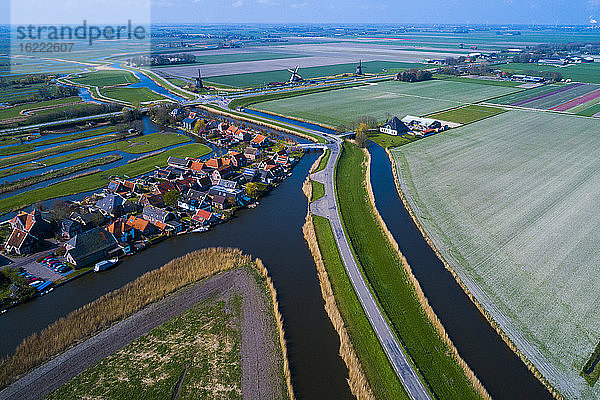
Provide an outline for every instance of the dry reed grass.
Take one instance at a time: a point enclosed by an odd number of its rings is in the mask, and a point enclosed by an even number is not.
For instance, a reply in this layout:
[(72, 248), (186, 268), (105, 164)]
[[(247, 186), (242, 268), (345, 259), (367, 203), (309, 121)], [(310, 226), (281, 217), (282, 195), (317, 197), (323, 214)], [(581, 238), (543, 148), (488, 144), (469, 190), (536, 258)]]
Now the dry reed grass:
[[(312, 217), (308, 211), (306, 221), (303, 227), (303, 233), (315, 262), (319, 279), (321, 291), (325, 304), (325, 309), (340, 339), (340, 347), (339, 352), (349, 371), (349, 377), (348, 381), (351, 391), (358, 400), (374, 400), (375, 397), (363, 370), (355, 351), (336, 302), (332, 287), (329, 279), (319, 247), (313, 223)], [(312, 197), (312, 186), (308, 175), (302, 188), (309, 202)], [(325, 154), (325, 150), (322, 155), (315, 161), (310, 170), (311, 172), (317, 169), (321, 160)]]
[(273, 300), (274, 312), (278, 327), (284, 360), (284, 372), (290, 397), (293, 400), (293, 394), (283, 331), (282, 319), (276, 300), (276, 292), (263, 264), (257, 259), (255, 265), (250, 256), (243, 254), (239, 249), (225, 248), (209, 248), (189, 253), (171, 261), (158, 269), (150, 271), (119, 289), (107, 294), (67, 315), (41, 331), (27, 338), (18, 346), (13, 355), (0, 361), (0, 388), (3, 388), (26, 373), (76, 344), (147, 306), (165, 297), (178, 289), (221, 272), (244, 266), (254, 265), (260, 273), (265, 279)]
[(375, 205), (375, 200), (370, 179), (371, 159), (370, 154), (366, 149), (362, 149), (366, 157), (366, 171), (364, 184), (370, 200), (373, 213), (381, 228), (391, 245), (395, 249), (405, 271), (414, 288), (415, 292), (423, 310), (443, 341), (446, 343), (453, 357), (462, 369), (465, 375), (479, 395), (485, 399), (491, 400), (491, 397), (483, 385), (461, 356), (446, 332), (444, 327), (431, 306), (418, 281), (414, 275), (410, 266), (401, 251), (398, 244), (379, 213)]
[(254, 264), (259, 273), (265, 281), (270, 294), (273, 307), (273, 311), (279, 337), (279, 341), (282, 353), (284, 374), (289, 399), (294, 400), (295, 397), (292, 385), (291, 374), (287, 352), (287, 347), (285, 337), (285, 333), (283, 325), (283, 318), (279, 310), (276, 290), (271, 278), (268, 273), (268, 271), (261, 260), (257, 258)]
[(316, 264), (322, 295), (325, 302), (325, 309), (340, 339), (340, 347), (339, 352), (349, 371), (349, 377), (348, 381), (352, 394), (359, 400), (374, 400), (375, 396), (365, 375), (346, 328), (342, 317), (336, 302), (332, 287), (330, 282), (318, 244), (312, 218), (309, 212), (306, 218), (306, 222), (303, 227), (304, 236), (308, 244)]
[(500, 336), (509, 348), (516, 354), (539, 381), (543, 384), (553, 397), (560, 400), (564, 400), (564, 398), (547, 380), (533, 364), (516, 346), (500, 327), (497, 323), (471, 292), (438, 250), (433, 242), (426, 233), (420, 222), (413, 212), (401, 189), (395, 162), (389, 149), (385, 149), (392, 166), (393, 175), (397, 192), (410, 216), (426, 241), (442, 262), (445, 267), (451, 274), (459, 285), (478, 309), (481, 313)]

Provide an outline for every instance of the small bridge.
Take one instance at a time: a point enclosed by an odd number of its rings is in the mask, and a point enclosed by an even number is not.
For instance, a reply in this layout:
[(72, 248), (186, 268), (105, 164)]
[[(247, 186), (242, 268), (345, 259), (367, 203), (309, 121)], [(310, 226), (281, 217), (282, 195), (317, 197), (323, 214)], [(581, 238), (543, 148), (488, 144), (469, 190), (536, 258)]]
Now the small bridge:
[(307, 150), (328, 149), (326, 145), (321, 143), (310, 143), (306, 144), (299, 144), (289, 147), (288, 146), (288, 151), (292, 151)]

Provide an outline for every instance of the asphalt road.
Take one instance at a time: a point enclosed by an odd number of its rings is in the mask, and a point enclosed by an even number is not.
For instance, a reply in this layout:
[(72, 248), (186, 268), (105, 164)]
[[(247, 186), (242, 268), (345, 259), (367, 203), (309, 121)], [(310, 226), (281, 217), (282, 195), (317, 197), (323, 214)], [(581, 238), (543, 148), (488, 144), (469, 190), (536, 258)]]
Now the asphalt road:
[(392, 365), (410, 397), (415, 400), (432, 399), (403, 350), (398, 340), (392, 331), (368, 287), (353, 255), (348, 239), (345, 235), (336, 202), (335, 193), (335, 165), (340, 154), (341, 140), (328, 144), (331, 153), (327, 166), (323, 170), (311, 175), (311, 179), (321, 182), (325, 185), (325, 196), (310, 204), (310, 210), (313, 214), (328, 218), (331, 224), (339, 251), (348, 274), (364, 310)]

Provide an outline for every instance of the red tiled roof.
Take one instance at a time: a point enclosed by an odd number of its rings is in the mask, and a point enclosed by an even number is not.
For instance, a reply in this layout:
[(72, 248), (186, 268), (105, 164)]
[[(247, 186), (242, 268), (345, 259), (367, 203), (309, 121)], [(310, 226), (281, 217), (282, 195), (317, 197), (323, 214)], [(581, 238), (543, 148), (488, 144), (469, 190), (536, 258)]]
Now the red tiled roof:
[(258, 134), (252, 139), (251, 143), (256, 143), (258, 144), (263, 142), (266, 138), (266, 136)]
[(128, 220), (127, 219), (127, 224), (135, 229), (140, 231), (144, 231), (147, 227), (149, 223), (150, 222), (146, 220), (135, 216), (130, 216)]
[(211, 218), (212, 214), (211, 212), (201, 209), (196, 212), (196, 214), (191, 218), (196, 221), (201, 221), (208, 220)]
[(196, 171), (198, 172), (202, 170), (204, 168), (205, 164), (206, 163), (196, 160), (194, 161), (192, 161), (190, 168), (192, 171)]

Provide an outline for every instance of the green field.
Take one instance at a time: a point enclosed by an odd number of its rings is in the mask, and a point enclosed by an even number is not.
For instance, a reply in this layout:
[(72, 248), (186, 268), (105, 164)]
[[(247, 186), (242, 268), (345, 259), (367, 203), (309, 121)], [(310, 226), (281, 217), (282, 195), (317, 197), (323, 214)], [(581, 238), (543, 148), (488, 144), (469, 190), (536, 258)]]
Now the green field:
[(449, 348), (439, 336), (436, 330), (423, 310), (413, 287), (398, 255), (379, 226), (363, 182), (366, 174), (365, 157), (361, 149), (345, 141), (342, 155), (338, 163), (336, 175), (336, 188), (339, 207), (344, 226), (357, 260), (384, 313), (409, 356), (415, 363), (427, 386), (435, 393), (436, 397), (444, 399), (478, 399), (478, 395), (458, 364), (452, 356)]
[(453, 122), (462, 124), (466, 124), (496, 115), (497, 115), (506, 111), (499, 108), (480, 105), (470, 105), (430, 115), (428, 117), (445, 121)]
[(317, 167), (314, 171), (311, 172), (315, 173), (318, 172), (324, 169), (326, 166), (328, 162), (329, 158), (331, 154), (331, 150), (326, 148), (325, 153), (321, 159), (318, 166)]
[(12, 155), (34, 150), (37, 147), (46, 145), (57, 144), (63, 142), (80, 139), (83, 139), (117, 131), (120, 127), (114, 127), (110, 126), (96, 129), (88, 130), (71, 134), (66, 134), (58, 137), (37, 141), (39, 142), (31, 143), (17, 144), (12, 146), (0, 148), (0, 156)]
[[(286, 70), (270, 71), (208, 77), (208, 81), (235, 87), (248, 87), (265, 85), (271, 82), (279, 82), (288, 81), (290, 77), (290, 73)], [(299, 72), (304, 79), (311, 79), (342, 74), (354, 74), (356, 67), (356, 63), (348, 63), (325, 66), (302, 68)], [(394, 62), (374, 61), (363, 63), (363, 73), (382, 73), (384, 68), (388, 70), (402, 70), (412, 68), (425, 68), (429, 66), (423, 64)]]
[(512, 93), (521, 89), (505, 87), (458, 82), (446, 80), (431, 80), (426, 82), (409, 83), (393, 81), (387, 81), (365, 86), (309, 95), (281, 100), (277, 100), (256, 104), (254, 108), (325, 124), (333, 127), (350, 123), (360, 116), (371, 115), (382, 122), (391, 115), (395, 115), (401, 118), (408, 114), (421, 116), (502, 95)]
[(79, 141), (69, 143), (65, 143), (60, 145), (39, 150), (33, 152), (18, 154), (6, 157), (0, 158), (0, 168), (7, 167), (38, 160), (42, 158), (70, 151), (81, 149), (116, 140), (118, 138), (117, 134), (110, 134), (102, 136), (89, 138)]
[(128, 71), (120, 70), (101, 70), (92, 72), (74, 75), (68, 79), (78, 85), (89, 86), (95, 86), (100, 88), (105, 87), (119, 85), (123, 85), (131, 83), (136, 83), (140, 81), (134, 74)]
[(137, 105), (142, 103), (160, 100), (166, 100), (167, 98), (157, 93), (146, 87), (139, 88), (117, 87), (111, 87), (109, 88), (101, 89), (100, 92), (103, 96), (113, 99)]
[(593, 116), (600, 113), (600, 104), (597, 103), (578, 112), (579, 115), (588, 116)]
[(538, 72), (543, 71), (560, 72), (564, 79), (570, 79), (577, 82), (600, 83), (600, 63), (593, 62), (595, 63), (589, 63), (575, 64), (564, 67), (560, 67), (544, 65), (540, 65), (531, 63), (511, 63), (497, 67), (504, 71), (514, 73), (526, 73), (527, 71)]
[(337, 306), (341, 314), (355, 351), (360, 361), (368, 381), (377, 399), (409, 399), (404, 389), (390, 363), (380, 343), (367, 318), (350, 280), (339, 254), (331, 226), (326, 218), (313, 215), (313, 223), (323, 261), (334, 293)]
[(325, 195), (325, 187), (323, 183), (312, 180), (310, 181), (312, 188), (312, 196), (310, 200), (311, 201), (315, 201), (321, 198)]
[(403, 145), (419, 139), (415, 136), (409, 135), (407, 134), (399, 136), (390, 135), (381, 133), (375, 134), (369, 134), (368, 137), (370, 140), (384, 148), (389, 148)]
[(241, 297), (235, 296), (228, 301), (206, 301), (197, 305), (180, 315), (168, 321), (87, 369), (48, 397), (54, 399), (72, 399), (76, 398), (113, 399), (137, 398), (144, 399), (170, 399), (180, 377), (185, 372), (185, 376), (179, 392), (179, 399), (242, 399), (242, 372), (240, 355), (241, 337), (240, 321), (242, 317)]
[(580, 372), (600, 340), (600, 297), (597, 290), (600, 285), (600, 253), (596, 250), (600, 236), (600, 165), (597, 150), (600, 146), (600, 120), (545, 112), (509, 111), (504, 113), (392, 150), (410, 206), (439, 251), (469, 289), (526, 356), (566, 398), (600, 399), (600, 386), (590, 388)]
[(177, 147), (163, 152), (159, 154), (148, 157), (120, 166), (103, 171), (57, 183), (46, 187), (17, 194), (8, 198), (0, 199), (0, 214), (26, 207), (37, 202), (94, 190), (101, 188), (108, 183), (110, 176), (121, 176), (126, 175), (130, 177), (138, 176), (151, 171), (157, 166), (165, 165), (169, 156), (178, 157), (198, 157), (210, 153), (211, 149), (203, 144), (194, 143)]
[(51, 100), (15, 106), (3, 109), (0, 109), (0, 120), (21, 117), (20, 112), (24, 110), (28, 110), (46, 107), (50, 107), (60, 105), (73, 103), (77, 103), (81, 102), (81, 98), (75, 96), (59, 99)]

